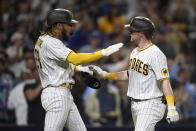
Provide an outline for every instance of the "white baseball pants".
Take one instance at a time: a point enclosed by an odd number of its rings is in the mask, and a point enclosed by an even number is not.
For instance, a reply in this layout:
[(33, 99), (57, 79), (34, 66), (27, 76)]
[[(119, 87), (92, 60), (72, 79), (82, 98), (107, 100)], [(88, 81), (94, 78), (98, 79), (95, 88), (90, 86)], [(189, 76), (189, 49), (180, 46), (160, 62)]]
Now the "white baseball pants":
[(161, 102), (161, 98), (157, 98), (153, 99), (140, 101), (136, 101), (132, 100), (131, 103), (132, 116), (135, 127), (135, 130), (133, 131), (154, 131), (156, 123), (160, 121), (163, 117), (165, 113), (166, 107), (166, 105)]
[(78, 110), (73, 100), (73, 97), (70, 90), (68, 88), (59, 86), (60, 87), (48, 87), (42, 91), (41, 98), (42, 105), (46, 112), (45, 121), (44, 131), (62, 131), (65, 126), (69, 131), (87, 131), (87, 130), (80, 115)]

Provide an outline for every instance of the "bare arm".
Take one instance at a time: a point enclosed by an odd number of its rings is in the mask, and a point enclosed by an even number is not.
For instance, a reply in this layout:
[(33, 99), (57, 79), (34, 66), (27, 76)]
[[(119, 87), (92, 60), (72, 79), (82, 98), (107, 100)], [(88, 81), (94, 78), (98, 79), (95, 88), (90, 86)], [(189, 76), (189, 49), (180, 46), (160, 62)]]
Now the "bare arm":
[(119, 72), (117, 74), (117, 80), (128, 80), (128, 77), (127, 70)]
[(162, 85), (163, 91), (167, 101), (168, 106), (174, 106), (174, 97), (172, 89), (170, 83), (169, 79), (166, 79), (162, 81)]
[(90, 65), (89, 68), (91, 70), (97, 74), (101, 77), (105, 79), (116, 80), (128, 80), (128, 77), (127, 70), (119, 72), (112, 72), (114, 73), (104, 71), (99, 67), (94, 65)]
[(163, 79), (162, 85), (163, 91), (165, 96), (172, 95), (173, 95), (173, 92), (170, 84), (169, 79), (165, 79), (164, 81)]

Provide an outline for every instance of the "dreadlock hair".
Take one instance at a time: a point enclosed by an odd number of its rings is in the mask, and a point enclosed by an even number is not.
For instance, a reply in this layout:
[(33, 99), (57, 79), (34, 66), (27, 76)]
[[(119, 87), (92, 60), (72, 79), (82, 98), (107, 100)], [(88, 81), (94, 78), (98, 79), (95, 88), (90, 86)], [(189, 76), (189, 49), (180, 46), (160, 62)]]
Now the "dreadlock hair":
[(55, 30), (55, 28), (57, 24), (55, 24), (51, 26), (43, 26), (43, 27), (40, 31), (40, 32), (41, 37), (43, 35), (47, 35), (54, 36)]

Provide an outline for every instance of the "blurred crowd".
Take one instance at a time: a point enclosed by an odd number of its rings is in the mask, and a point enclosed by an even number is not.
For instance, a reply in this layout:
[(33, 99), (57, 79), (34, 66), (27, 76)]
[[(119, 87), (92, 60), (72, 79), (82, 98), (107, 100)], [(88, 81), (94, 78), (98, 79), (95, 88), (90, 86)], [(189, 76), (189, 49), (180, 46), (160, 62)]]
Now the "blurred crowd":
[[(35, 125), (43, 125), (45, 112), (41, 106), (40, 93), (41, 95), (41, 87), (39, 78), (34, 61), (33, 54), (34, 45), (39, 35), (39, 30), (46, 26), (45, 20), (49, 10), (56, 8), (63, 8), (71, 10), (74, 14), (75, 19), (80, 22), (74, 27), (73, 34), (69, 40), (64, 42), (68, 47), (77, 52), (94, 52), (115, 43), (123, 42), (125, 46), (119, 52), (115, 53), (109, 57), (102, 59), (97, 62), (91, 63), (99, 66), (107, 71), (114, 72), (128, 69), (129, 55), (132, 50), (136, 46), (130, 43), (129, 31), (123, 27), (128, 22), (130, 18), (136, 16), (144, 16), (148, 17), (155, 23), (156, 29), (155, 34), (152, 41), (162, 50), (167, 57), (168, 61), (168, 66), (170, 73), (170, 79), (174, 92), (176, 105), (181, 117), (180, 123), (192, 123), (196, 124), (196, 1), (192, 0), (0, 0), (0, 124)], [(80, 79), (80, 74), (76, 73), (74, 77), (76, 82), (72, 91), (76, 104), (85, 123), (90, 126), (114, 126), (133, 125), (130, 108), (130, 101), (126, 94), (128, 83), (127, 81), (111, 81), (100, 79), (103, 87), (99, 90), (94, 90), (86, 86)]]

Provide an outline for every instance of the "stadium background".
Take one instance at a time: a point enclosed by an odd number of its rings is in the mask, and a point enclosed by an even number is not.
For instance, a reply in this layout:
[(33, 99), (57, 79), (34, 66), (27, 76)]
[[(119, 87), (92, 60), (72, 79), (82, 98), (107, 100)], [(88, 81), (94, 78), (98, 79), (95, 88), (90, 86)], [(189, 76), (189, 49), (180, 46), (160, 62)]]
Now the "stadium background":
[[(196, 26), (196, 1), (194, 0), (0, 0), (0, 130), (40, 130), (43, 126), (44, 113), (40, 105), (40, 94), (41, 90), (36, 86), (39, 82), (26, 82), (32, 79), (38, 79), (33, 58), (33, 47), (39, 34), (39, 30), (46, 24), (45, 21), (48, 11), (55, 8), (64, 8), (73, 11), (75, 19), (80, 22), (74, 28), (74, 32), (69, 41), (63, 41), (68, 47), (77, 52), (93, 52), (112, 44), (120, 42), (124, 43), (125, 47), (118, 52), (97, 62), (92, 63), (100, 66), (106, 70), (113, 72), (123, 70), (128, 67), (128, 58), (129, 54), (134, 47), (130, 40), (128, 31), (123, 26), (128, 22), (130, 17), (138, 16), (139, 15), (149, 17), (155, 23), (156, 31), (152, 42), (157, 45), (165, 54), (168, 60), (168, 65), (170, 73), (170, 78), (174, 92), (176, 105), (180, 113), (181, 121), (177, 124), (168, 125), (164, 119), (157, 126), (157, 130), (190, 130), (195, 128), (196, 122)], [(94, 91), (89, 88), (78, 78), (79, 74), (75, 74), (76, 84), (72, 91), (76, 103), (83, 119), (89, 130), (129, 130), (133, 129), (133, 123), (131, 118), (129, 100), (126, 96), (127, 82), (114, 82), (101, 80), (103, 84), (103, 89), (99, 91)]]

